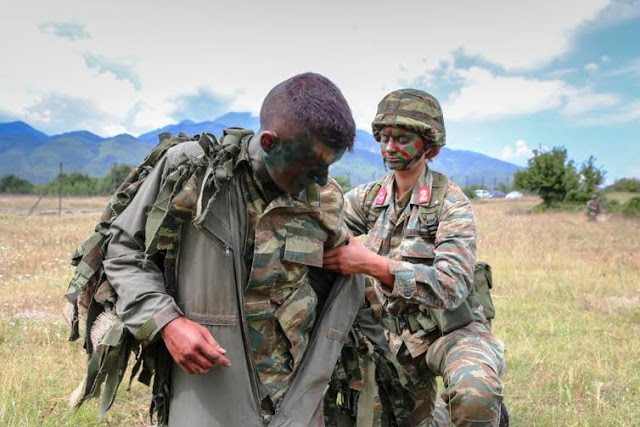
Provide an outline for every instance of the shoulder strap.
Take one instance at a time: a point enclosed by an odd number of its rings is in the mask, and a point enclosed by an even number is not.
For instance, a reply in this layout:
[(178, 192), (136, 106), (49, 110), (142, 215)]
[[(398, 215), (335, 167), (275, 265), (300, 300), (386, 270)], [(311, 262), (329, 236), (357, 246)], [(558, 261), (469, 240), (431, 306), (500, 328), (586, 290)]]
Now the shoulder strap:
[(448, 185), (448, 178), (443, 174), (432, 170), (432, 194), (430, 202), (427, 206), (420, 206), (419, 211), (420, 224), (428, 230), (430, 240), (435, 240), (435, 238), (439, 222), (439, 218), (442, 208)]
[(382, 180), (378, 181), (372, 186), (369, 189), (366, 193), (364, 199), (364, 204), (363, 208), (365, 219), (366, 224), (368, 229), (376, 221), (380, 214), (381, 210), (372, 208), (373, 203), (379, 191), (382, 186)]

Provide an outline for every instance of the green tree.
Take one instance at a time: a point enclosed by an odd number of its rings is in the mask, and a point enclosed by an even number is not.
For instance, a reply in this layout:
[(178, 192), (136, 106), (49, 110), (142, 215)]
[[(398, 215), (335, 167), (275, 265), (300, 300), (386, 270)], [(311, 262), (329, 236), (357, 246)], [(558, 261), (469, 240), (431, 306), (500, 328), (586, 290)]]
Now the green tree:
[(573, 161), (568, 159), (565, 147), (554, 147), (551, 151), (545, 152), (541, 150), (534, 150), (534, 157), (529, 159), (527, 169), (516, 171), (514, 175), (514, 187), (520, 189), (537, 193), (543, 200), (543, 204), (547, 207), (555, 206), (563, 202), (568, 194), (579, 189), (580, 183), (580, 176), (577, 172)]
[(77, 172), (73, 172), (69, 174), (63, 174), (52, 181), (45, 183), (40, 187), (40, 191), (44, 191), (50, 194), (56, 194), (59, 190), (60, 182), (62, 182), (62, 194), (68, 196), (88, 196), (100, 194), (99, 189), (99, 184), (100, 178), (92, 177), (88, 175)]
[(348, 179), (343, 176), (336, 176), (332, 178), (339, 184), (341, 188), (344, 193), (348, 192), (352, 187), (351, 186)]
[(611, 192), (609, 191), (632, 192), (640, 192), (640, 179), (636, 178), (622, 178), (617, 180), (611, 185), (606, 188), (606, 191)]
[(34, 189), (34, 185), (26, 179), (21, 178), (14, 174), (8, 174), (0, 177), (0, 193), (19, 194), (28, 194), (32, 193)]
[(581, 181), (584, 191), (590, 196), (597, 192), (598, 188), (604, 181), (606, 173), (603, 169), (596, 166), (595, 163), (596, 160), (594, 156), (590, 156), (587, 161), (583, 163), (580, 171)]
[(98, 184), (98, 190), (99, 194), (109, 195), (113, 194), (118, 187), (127, 177), (133, 168), (133, 167), (127, 164), (114, 164), (109, 171), (104, 177), (100, 178), (100, 182)]

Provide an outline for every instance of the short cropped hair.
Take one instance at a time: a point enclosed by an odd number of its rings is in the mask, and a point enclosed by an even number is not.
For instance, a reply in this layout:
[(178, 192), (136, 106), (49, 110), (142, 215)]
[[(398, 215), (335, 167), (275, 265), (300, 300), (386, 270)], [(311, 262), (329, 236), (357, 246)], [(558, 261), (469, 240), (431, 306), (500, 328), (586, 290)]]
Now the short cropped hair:
[(260, 113), (261, 130), (267, 130), (277, 122), (287, 123), (293, 136), (303, 135), (310, 137), (315, 137), (333, 148), (345, 148), (352, 152), (355, 136), (355, 125), (349, 105), (336, 85), (327, 78), (319, 74), (309, 72), (294, 76), (275, 86), (267, 95), (262, 105)]

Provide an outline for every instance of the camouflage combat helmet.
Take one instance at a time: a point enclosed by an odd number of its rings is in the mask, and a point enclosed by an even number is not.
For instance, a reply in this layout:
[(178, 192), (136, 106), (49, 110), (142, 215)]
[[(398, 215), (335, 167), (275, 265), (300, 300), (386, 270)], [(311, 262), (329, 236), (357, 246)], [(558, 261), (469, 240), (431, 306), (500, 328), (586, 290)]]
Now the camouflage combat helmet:
[(386, 126), (394, 126), (401, 127), (421, 135), (427, 141), (439, 146), (445, 146), (445, 130), (442, 110), (438, 101), (431, 95), (423, 91), (412, 89), (401, 89), (388, 94), (380, 101), (375, 118), (372, 123), (372, 127), (374, 138), (380, 140), (379, 131)]

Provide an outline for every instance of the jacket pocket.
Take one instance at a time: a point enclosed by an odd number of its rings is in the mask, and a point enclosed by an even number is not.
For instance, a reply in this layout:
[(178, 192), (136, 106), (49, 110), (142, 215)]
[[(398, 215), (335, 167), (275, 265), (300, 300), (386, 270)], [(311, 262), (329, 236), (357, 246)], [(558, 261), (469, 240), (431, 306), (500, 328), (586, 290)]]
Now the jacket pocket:
[(322, 267), (323, 261), (323, 242), (319, 239), (297, 236), (291, 236), (286, 238), (283, 258), (285, 261), (317, 267)]
[(435, 257), (434, 249), (433, 245), (428, 242), (424, 238), (416, 236), (408, 237), (405, 236), (401, 243), (399, 251), (403, 260), (416, 264), (432, 265)]

